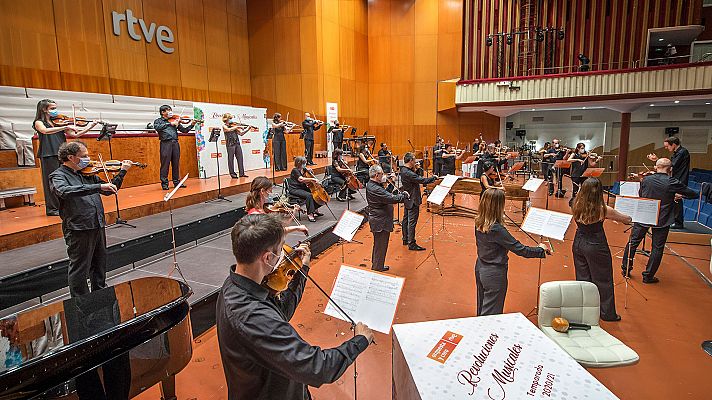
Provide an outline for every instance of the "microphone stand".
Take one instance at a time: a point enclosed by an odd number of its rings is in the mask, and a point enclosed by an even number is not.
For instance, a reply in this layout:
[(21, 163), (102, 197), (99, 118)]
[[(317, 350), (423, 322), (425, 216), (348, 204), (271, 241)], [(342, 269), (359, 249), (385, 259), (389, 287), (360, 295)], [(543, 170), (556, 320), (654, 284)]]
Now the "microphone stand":
[(172, 197), (187, 179), (190, 174), (186, 174), (184, 178), (180, 182), (178, 185), (176, 185), (172, 191), (164, 196), (164, 202), (167, 202), (169, 206), (170, 221), (171, 225), (172, 241), (172, 245), (173, 267), (171, 271), (168, 275), (170, 277), (176, 269), (183, 280), (187, 285), (188, 283), (179, 266), (177, 261), (176, 250), (176, 243), (175, 230), (173, 216), (172, 201)]

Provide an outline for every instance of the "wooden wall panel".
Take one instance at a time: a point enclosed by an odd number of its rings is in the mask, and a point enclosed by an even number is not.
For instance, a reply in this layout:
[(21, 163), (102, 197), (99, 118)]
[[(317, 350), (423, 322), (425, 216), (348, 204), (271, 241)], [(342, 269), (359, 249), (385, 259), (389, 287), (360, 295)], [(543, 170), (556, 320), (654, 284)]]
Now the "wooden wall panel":
[(106, 43), (111, 90), (112, 94), (125, 95), (144, 96), (150, 93), (146, 49), (145, 43), (141, 41), (135, 41), (129, 38), (126, 32), (126, 24), (122, 23), (122, 36), (113, 35), (111, 20), (111, 11), (123, 12), (127, 9), (131, 9), (135, 16), (143, 16), (143, 5), (141, 0), (102, 0), (104, 17), (110, 21), (104, 24), (104, 34)]

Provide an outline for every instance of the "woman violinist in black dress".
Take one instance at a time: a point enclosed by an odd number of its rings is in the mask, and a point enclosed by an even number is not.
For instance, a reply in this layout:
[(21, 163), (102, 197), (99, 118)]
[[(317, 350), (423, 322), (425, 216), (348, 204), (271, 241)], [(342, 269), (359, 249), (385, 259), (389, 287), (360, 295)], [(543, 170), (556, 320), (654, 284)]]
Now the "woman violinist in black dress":
[(592, 282), (597, 286), (600, 296), (600, 318), (606, 321), (618, 321), (621, 317), (616, 313), (613, 282), (612, 257), (603, 226), (604, 219), (609, 219), (626, 224), (630, 224), (632, 220), (630, 216), (625, 215), (606, 205), (604, 201), (602, 183), (596, 178), (588, 178), (581, 185), (580, 190), (573, 204), (573, 217), (577, 224), (577, 228), (572, 248), (576, 275), (577, 280)]
[(70, 121), (63, 123), (58, 122), (57, 118), (60, 117), (58, 112), (56, 103), (52, 100), (48, 99), (43, 99), (37, 103), (36, 115), (33, 124), (33, 129), (37, 132), (39, 139), (39, 143), (38, 156), (40, 160), (45, 201), (46, 215), (51, 216), (59, 216), (59, 202), (56, 196), (49, 188), (49, 174), (56, 170), (61, 164), (58, 156), (58, 152), (60, 145), (66, 142), (66, 136), (77, 137), (81, 136), (98, 124), (98, 121), (93, 121), (81, 129), (75, 125)]

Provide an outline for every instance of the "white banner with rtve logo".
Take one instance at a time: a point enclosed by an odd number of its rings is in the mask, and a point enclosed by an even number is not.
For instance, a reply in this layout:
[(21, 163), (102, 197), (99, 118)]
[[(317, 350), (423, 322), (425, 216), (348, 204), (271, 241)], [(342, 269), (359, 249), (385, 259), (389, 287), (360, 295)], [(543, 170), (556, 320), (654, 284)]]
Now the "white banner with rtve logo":
[[(245, 106), (204, 103), (193, 103), (195, 118), (205, 121), (200, 127), (196, 126), (196, 141), (199, 176), (203, 178), (215, 177), (218, 173), (216, 158), (219, 163), (219, 172), (221, 176), (229, 173), (228, 167), (226, 141), (222, 118), (225, 113), (232, 114), (238, 123), (251, 126), (250, 130), (242, 136), (239, 136), (243, 157), (243, 164), (246, 171), (265, 168), (265, 161), (263, 157), (264, 144), (263, 135), (267, 128), (266, 113), (266, 108), (256, 108)], [(208, 142), (214, 128), (220, 129), (220, 133), (217, 148), (215, 142)], [(235, 161), (235, 173), (239, 173), (236, 159)]]

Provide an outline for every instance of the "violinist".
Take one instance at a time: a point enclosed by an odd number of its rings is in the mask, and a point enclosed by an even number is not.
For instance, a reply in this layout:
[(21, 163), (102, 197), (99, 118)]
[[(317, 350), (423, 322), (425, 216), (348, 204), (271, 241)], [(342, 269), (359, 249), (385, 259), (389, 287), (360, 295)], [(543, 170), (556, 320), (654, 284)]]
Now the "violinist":
[(316, 165), (313, 161), (314, 143), (314, 131), (319, 130), (324, 122), (313, 119), (310, 113), (306, 112), (305, 115), (305, 119), (302, 123), (303, 131), (301, 135), (304, 140), (305, 146), (305, 156), (307, 160), (307, 165), (311, 166)]
[(307, 172), (305, 157), (300, 156), (295, 158), (294, 163), (294, 167), (291, 171), (289, 185), (289, 195), (295, 197), (305, 200), (307, 208), (307, 215), (309, 222), (316, 222), (316, 217), (322, 216), (324, 215), (316, 210), (321, 206), (314, 200), (311, 192), (305, 182), (312, 181), (320, 185), (320, 183), (316, 178), (304, 176)]
[(441, 175), (455, 174), (455, 161), (460, 159), (464, 156), (464, 152), (460, 152), (456, 150), (452, 149), (452, 145), (449, 143), (444, 145), (441, 157), (442, 157), (441, 166)]
[(584, 143), (581, 142), (576, 145), (576, 147), (567, 160), (572, 163), (570, 168), (571, 174), (571, 179), (573, 183), (572, 188), (572, 201), (576, 197), (580, 186), (585, 179), (581, 177), (583, 173), (588, 167), (589, 161), (588, 153), (586, 151)]
[(279, 220), (271, 215), (246, 215), (237, 222), (231, 232), (233, 252), (236, 260), (218, 295), (216, 310), (216, 322), (219, 348), (227, 384), (229, 400), (311, 399), (307, 386), (317, 387), (337, 381), (373, 340), (374, 334), (367, 326), (359, 322), (354, 327), (354, 337), (333, 348), (325, 349), (306, 342), (289, 322), (301, 301), (306, 284), (305, 275), (309, 275), (311, 254), (308, 245), (302, 244), (294, 250), (303, 267), (292, 278), (287, 289), (274, 296), (262, 283), (267, 275), (278, 269), (285, 260), (283, 249), (285, 241), (285, 232)]
[(443, 140), (438, 134), (436, 137), (436, 142), (433, 148), (433, 175), (441, 175), (441, 171), (443, 160), (442, 155), (445, 145), (444, 138)]
[(475, 234), (477, 249), (477, 258), (475, 266), (477, 305), (477, 316), (500, 314), (503, 312), (508, 282), (508, 255), (510, 251), (521, 257), (530, 258), (544, 258), (551, 252), (547, 244), (542, 243), (535, 247), (526, 246), (521, 243), (510, 234), (504, 225), (505, 191), (487, 188), (481, 195), (478, 210), (478, 215), (475, 221)]
[(396, 194), (390, 192), (383, 186), (387, 182), (387, 178), (380, 165), (374, 165), (369, 168), (369, 180), (366, 185), (366, 197), (368, 204), (368, 220), (371, 232), (373, 233), (374, 243), (372, 254), (372, 270), (379, 271), (386, 271), (390, 268), (384, 265), (389, 242), (390, 234), (393, 230), (394, 226), (393, 221), (393, 204), (404, 202), (409, 196), (408, 192), (404, 192)]
[(42, 171), (42, 178), (45, 201), (46, 215), (51, 216), (59, 216), (59, 201), (49, 187), (49, 175), (62, 165), (58, 156), (59, 147), (66, 142), (66, 136), (79, 137), (83, 135), (95, 126), (98, 122), (94, 121), (81, 130), (75, 125), (60, 125), (55, 122), (55, 118), (59, 116), (56, 103), (52, 100), (48, 99), (43, 99), (37, 103), (35, 118), (33, 122), (33, 129), (38, 133), (39, 143), (38, 155)]
[[(161, 186), (163, 190), (168, 190), (168, 172), (170, 166), (173, 184), (176, 186), (180, 183), (180, 146), (178, 140), (178, 131), (188, 134), (195, 124), (195, 120), (191, 120), (188, 126), (182, 125), (180, 119), (173, 114), (172, 109), (169, 105), (162, 105), (159, 110), (161, 116), (154, 121), (153, 126), (157, 133), (160, 141), (160, 174)], [(187, 187), (184, 183), (181, 187)]]
[(404, 164), (400, 171), (400, 175), (402, 187), (401, 190), (409, 194), (409, 198), (404, 201), (404, 212), (402, 222), (401, 221), (403, 245), (407, 245), (409, 250), (418, 251), (426, 250), (423, 247), (417, 244), (415, 235), (422, 198), (420, 186), (430, 184), (436, 180), (438, 176), (433, 176), (429, 178), (425, 178), (418, 174), (415, 157), (410, 151), (404, 155), (403, 160)]
[[(273, 191), (273, 184), (270, 179), (264, 176), (258, 176), (252, 181), (249, 193), (248, 193), (245, 206), (248, 215), (257, 214), (265, 214), (273, 212), (268, 206), (267, 202), (271, 199)], [(308, 230), (306, 226), (302, 225), (292, 226), (287, 224), (284, 229), (287, 234), (294, 232), (301, 232), (308, 236)], [(299, 205), (294, 205), (292, 210), (285, 210), (289, 213), (297, 212), (299, 209)], [(285, 221), (289, 221), (287, 218)]]
[(496, 150), (494, 143), (489, 143), (486, 147), (486, 151), (479, 157), (477, 166), (476, 177), (480, 178), (484, 171), (484, 165), (488, 161), (494, 165), (495, 170), (499, 171), (500, 166), (507, 160), (500, 160), (497, 155)]
[(370, 152), (368, 148), (368, 144), (364, 142), (359, 145), (358, 149), (356, 165), (356, 173), (360, 180), (365, 184), (368, 179), (368, 173), (370, 165), (369, 161), (372, 157)]
[(378, 160), (383, 170), (386, 174), (393, 172), (392, 165), (393, 156), (386, 143), (381, 143), (380, 148), (378, 152)]
[(281, 120), (281, 113), (275, 113), (271, 123), (271, 127), (273, 134), (273, 158), (275, 167), (275, 171), (287, 171), (286, 141), (285, 134), (288, 131), (286, 122)]
[(69, 259), (68, 275), (69, 289), (72, 297), (90, 293), (86, 280), (91, 280), (91, 292), (105, 287), (107, 253), (106, 249), (105, 220), (103, 204), (100, 195), (113, 195), (120, 188), (127, 170), (131, 168), (132, 162), (124, 159), (120, 170), (110, 183), (104, 181), (96, 174), (89, 176), (82, 175), (78, 172), (90, 164), (90, 160), (86, 146), (80, 141), (62, 143), (57, 154), (63, 164), (49, 176), (51, 190), (59, 200), (59, 211), (62, 222), (62, 229)]
[(329, 127), (328, 132), (332, 133), (332, 143), (334, 149), (343, 149), (343, 145), (344, 133), (342, 129), (338, 120), (334, 120), (334, 125)]
[(340, 187), (339, 193), (337, 195), (337, 201), (343, 201), (354, 199), (353, 192), (347, 185), (345, 174), (351, 173), (350, 169), (342, 157), (343, 153), (342, 149), (338, 148), (333, 150), (332, 159), (332, 165), (331, 180)]
[[(672, 167), (672, 177), (676, 179), (685, 185), (688, 185), (689, 180), (690, 160), (690, 154), (688, 150), (682, 146), (679, 137), (672, 136), (665, 139), (663, 143), (665, 149), (672, 153), (671, 159)], [(684, 219), (682, 202), (675, 202), (675, 222), (671, 227), (671, 229), (684, 229)], [(655, 163), (658, 159), (657, 154), (651, 153), (646, 157)]]
[(541, 170), (543, 177), (548, 183), (548, 195), (550, 196), (554, 194), (553, 171), (553, 165), (555, 161), (556, 154), (556, 150), (552, 147), (550, 142), (546, 142), (543, 148), (538, 151), (541, 157)]
[(491, 161), (486, 161), (483, 166), (483, 173), (480, 178), (481, 189), (483, 193), (486, 189), (493, 188), (502, 190), (506, 190), (505, 189), (502, 184), (498, 173), (495, 168), (495, 164)]
[(250, 127), (246, 125), (242, 125), (237, 121), (233, 115), (229, 113), (225, 113), (222, 117), (223, 125), (223, 131), (225, 135), (229, 174), (233, 179), (237, 179), (238, 175), (235, 174), (234, 163), (236, 158), (239, 172), (239, 177), (249, 177), (244, 173), (243, 155), (239, 138), (249, 132)]
[[(554, 158), (554, 162), (559, 160), (563, 160), (568, 159), (571, 151), (567, 148), (561, 146), (559, 139), (555, 138), (552, 140), (553, 148), (553, 152), (556, 154)], [(566, 190), (562, 186), (563, 176), (569, 174), (569, 168), (556, 168), (557, 182), (557, 187), (558, 189), (554, 197), (560, 198), (564, 198)]]

